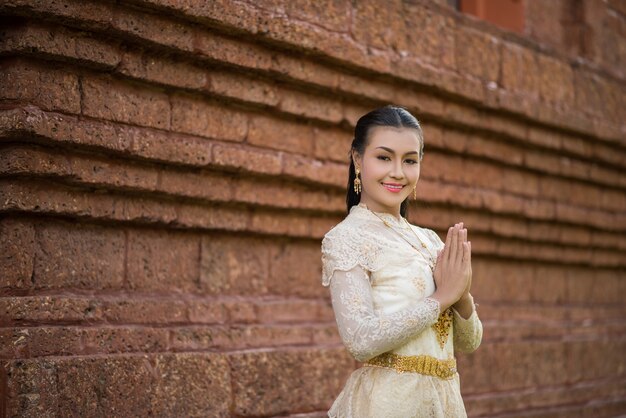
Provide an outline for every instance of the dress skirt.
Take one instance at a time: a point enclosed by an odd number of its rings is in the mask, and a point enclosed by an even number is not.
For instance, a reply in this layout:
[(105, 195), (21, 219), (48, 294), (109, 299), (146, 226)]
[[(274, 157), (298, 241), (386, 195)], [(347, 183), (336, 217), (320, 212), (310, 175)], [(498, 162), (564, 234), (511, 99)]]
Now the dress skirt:
[(365, 365), (352, 372), (343, 389), (328, 412), (328, 416), (332, 418), (463, 418), (467, 417), (460, 391), (459, 374), (455, 373), (452, 378), (446, 379), (410, 372), (399, 372), (391, 368)]

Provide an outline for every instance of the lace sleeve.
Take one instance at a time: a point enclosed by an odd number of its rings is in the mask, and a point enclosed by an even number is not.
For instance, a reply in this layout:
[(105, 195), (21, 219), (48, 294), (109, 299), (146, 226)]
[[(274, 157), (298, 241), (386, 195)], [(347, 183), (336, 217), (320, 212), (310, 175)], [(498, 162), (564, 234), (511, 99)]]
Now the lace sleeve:
[(325, 235), (322, 241), (321, 251), (322, 255), (322, 282), (323, 286), (329, 286), (331, 277), (336, 270), (346, 271), (358, 265), (368, 272), (372, 272), (381, 268), (384, 263), (381, 256), (381, 249), (376, 243), (376, 237), (374, 237), (367, 231), (362, 230), (357, 234), (352, 230), (348, 228), (336, 228)]
[(347, 271), (335, 271), (330, 285), (331, 299), (340, 336), (345, 346), (355, 359), (363, 362), (377, 355), (397, 347), (416, 334), (437, 322), (440, 308), (438, 301), (430, 298), (426, 298), (416, 303), (412, 308), (386, 315), (375, 313), (368, 274), (361, 266), (357, 266)]
[(476, 350), (482, 342), (483, 329), (482, 324), (478, 316), (476, 308), (477, 304), (474, 303), (472, 298), (472, 312), (469, 318), (465, 319), (453, 308), (453, 333), (454, 337), (453, 341), (455, 349), (461, 352), (470, 353)]

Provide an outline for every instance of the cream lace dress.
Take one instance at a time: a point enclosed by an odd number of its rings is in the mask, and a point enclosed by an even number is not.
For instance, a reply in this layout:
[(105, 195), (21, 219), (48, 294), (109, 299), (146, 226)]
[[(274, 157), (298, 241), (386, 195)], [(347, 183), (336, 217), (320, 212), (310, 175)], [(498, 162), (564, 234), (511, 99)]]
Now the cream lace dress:
[[(339, 333), (344, 344), (355, 359), (363, 363), (382, 353), (390, 352), (404, 356), (427, 355), (446, 361), (452, 359), (455, 349), (464, 352), (474, 351), (480, 344), (482, 337), (482, 326), (474, 306), (470, 318), (464, 319), (453, 308), (447, 317), (453, 320), (443, 321), (438, 301), (428, 297), (435, 292), (435, 283), (427, 260), (431, 257), (408, 228), (412, 228), (434, 257), (445, 245), (434, 231), (400, 222), (392, 214), (371, 212), (363, 202), (352, 207), (347, 217), (327, 233), (322, 242), (323, 285), (329, 287)], [(459, 376), (456, 372), (447, 379), (411, 371), (407, 372), (365, 363), (362, 367), (353, 371), (328, 413), (328, 417), (353, 418), (467, 417), (461, 396)], [(383, 218), (419, 247), (426, 259), (395, 232), (385, 225), (377, 215)]]

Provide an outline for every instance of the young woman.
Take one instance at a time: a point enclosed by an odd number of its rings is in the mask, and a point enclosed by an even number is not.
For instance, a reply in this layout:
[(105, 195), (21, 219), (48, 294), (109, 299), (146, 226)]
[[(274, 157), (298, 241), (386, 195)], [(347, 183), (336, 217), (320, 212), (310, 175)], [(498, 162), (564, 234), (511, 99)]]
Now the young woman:
[(467, 231), (461, 222), (448, 229), (445, 245), (434, 231), (410, 224), (405, 217), (410, 196), (416, 197), (415, 190), (419, 177), (424, 145), (422, 131), (418, 121), (405, 108), (388, 105), (362, 116), (357, 123), (351, 149), (347, 201), (348, 216), (327, 233), (322, 242), (323, 285), (330, 287), (331, 298), (340, 336), (353, 357), (364, 364), (353, 372), (328, 413), (329, 417), (352, 418), (466, 417), (453, 350), (472, 352), (479, 346), (482, 338), (482, 328), (471, 294), (471, 243), (467, 241)]

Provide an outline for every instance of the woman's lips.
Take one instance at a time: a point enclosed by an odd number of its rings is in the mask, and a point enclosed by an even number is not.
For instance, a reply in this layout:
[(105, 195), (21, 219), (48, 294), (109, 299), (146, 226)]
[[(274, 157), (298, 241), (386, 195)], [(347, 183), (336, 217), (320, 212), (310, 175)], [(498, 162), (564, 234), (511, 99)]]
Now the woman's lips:
[(389, 191), (395, 193), (397, 193), (401, 191), (404, 186), (401, 185), (395, 186), (388, 184), (382, 183), (383, 187), (384, 187)]

